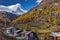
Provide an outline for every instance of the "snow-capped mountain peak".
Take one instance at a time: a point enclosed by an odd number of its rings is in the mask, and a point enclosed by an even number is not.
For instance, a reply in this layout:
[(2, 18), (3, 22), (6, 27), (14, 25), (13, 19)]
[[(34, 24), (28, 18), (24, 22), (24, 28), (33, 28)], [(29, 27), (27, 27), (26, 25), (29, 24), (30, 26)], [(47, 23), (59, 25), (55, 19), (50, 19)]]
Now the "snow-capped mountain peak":
[(16, 11), (18, 7), (19, 8), (22, 6), (19, 4), (14, 5), (8, 6), (9, 9)]
[(8, 6), (8, 8), (14, 11), (18, 14), (22, 14), (28, 11), (23, 9), (22, 9), (20, 4), (18, 4), (14, 5)]
[(8, 6), (0, 5), (0, 11), (4, 11), (14, 13), (12, 14), (20, 15), (27, 12), (27, 10), (22, 9), (20, 4), (19, 3), (17, 4)]

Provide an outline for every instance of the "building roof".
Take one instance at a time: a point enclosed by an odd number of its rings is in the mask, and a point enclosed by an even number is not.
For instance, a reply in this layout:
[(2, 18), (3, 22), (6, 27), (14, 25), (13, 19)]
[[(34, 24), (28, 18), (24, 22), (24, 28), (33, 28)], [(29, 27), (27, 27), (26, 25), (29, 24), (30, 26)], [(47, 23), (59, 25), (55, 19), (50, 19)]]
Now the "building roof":
[(17, 30), (14, 32), (19, 32), (23, 30)]
[(10, 29), (15, 27), (8, 27), (10, 28), (6, 28), (6, 29)]
[(49, 35), (52, 36), (56, 36), (60, 37), (60, 32), (53, 32)]
[(24, 31), (20, 33), (24, 34), (28, 34), (32, 32), (33, 31), (28, 31), (24, 30)]

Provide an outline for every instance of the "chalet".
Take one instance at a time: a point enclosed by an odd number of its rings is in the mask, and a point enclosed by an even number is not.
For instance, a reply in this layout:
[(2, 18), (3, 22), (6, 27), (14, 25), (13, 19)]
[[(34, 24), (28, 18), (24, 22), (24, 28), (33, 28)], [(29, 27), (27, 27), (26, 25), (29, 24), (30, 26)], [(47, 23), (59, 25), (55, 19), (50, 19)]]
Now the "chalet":
[(19, 37), (21, 33), (23, 30), (16, 30), (14, 33), (15, 38), (16, 37)]
[(14, 27), (8, 27), (10, 28), (6, 28), (4, 31), (4, 34), (7, 36), (13, 37), (19, 40), (38, 40), (38, 38), (36, 34), (34, 32), (25, 30), (18, 30)]
[(34, 32), (30, 31), (23, 30), (25, 31), (21, 32), (21, 36), (20, 37), (16, 37), (17, 39), (22, 40), (38, 40), (38, 38)]
[(60, 40), (60, 32), (52, 32), (50, 35), (50, 40)]
[(14, 27), (8, 27), (10, 28), (6, 28), (4, 31), (4, 34), (8, 36), (13, 36), (15, 31), (16, 31), (16, 28)]

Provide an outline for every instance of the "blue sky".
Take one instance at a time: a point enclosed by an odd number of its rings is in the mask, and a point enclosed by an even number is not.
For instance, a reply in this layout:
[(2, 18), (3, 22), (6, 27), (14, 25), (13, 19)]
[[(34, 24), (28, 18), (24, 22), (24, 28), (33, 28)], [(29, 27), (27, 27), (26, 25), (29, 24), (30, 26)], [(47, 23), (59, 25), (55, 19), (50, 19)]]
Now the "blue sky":
[(10, 5), (14, 5), (18, 3), (19, 3), (24, 10), (29, 10), (33, 7), (37, 5), (41, 0), (0, 0), (0, 5), (9, 6)]

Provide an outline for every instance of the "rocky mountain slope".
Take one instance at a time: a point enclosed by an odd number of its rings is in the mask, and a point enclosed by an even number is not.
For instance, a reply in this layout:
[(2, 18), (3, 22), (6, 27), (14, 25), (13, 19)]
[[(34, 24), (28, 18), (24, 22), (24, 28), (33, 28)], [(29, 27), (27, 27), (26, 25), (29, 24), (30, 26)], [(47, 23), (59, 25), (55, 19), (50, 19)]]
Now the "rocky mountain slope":
[[(59, 29), (60, 23), (60, 0), (42, 0), (42, 2), (34, 8), (30, 10), (30, 11), (25, 14), (22, 15), (15, 20), (13, 20), (11, 24), (14, 23), (19, 24), (19, 25), (22, 24), (28, 24), (32, 27), (37, 27), (43, 29), (49, 29), (54, 30), (52, 29), (59, 30), (58, 27)], [(14, 25), (15, 25), (16, 24), (14, 24)]]

